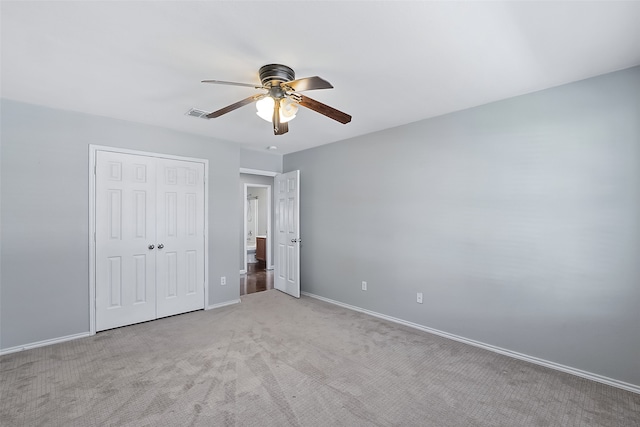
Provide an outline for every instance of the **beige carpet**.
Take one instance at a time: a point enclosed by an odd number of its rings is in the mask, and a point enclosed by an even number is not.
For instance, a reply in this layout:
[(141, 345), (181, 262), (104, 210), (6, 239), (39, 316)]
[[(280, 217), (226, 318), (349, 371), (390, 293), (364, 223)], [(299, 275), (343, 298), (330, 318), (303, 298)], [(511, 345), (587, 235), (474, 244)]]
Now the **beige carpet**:
[(242, 303), (206, 312), (201, 311), (100, 333), (92, 337), (0, 357), (0, 425), (5, 426), (456, 426), (640, 426), (640, 395), (635, 394), (438, 337), (305, 297), (298, 300), (274, 290), (243, 296)]

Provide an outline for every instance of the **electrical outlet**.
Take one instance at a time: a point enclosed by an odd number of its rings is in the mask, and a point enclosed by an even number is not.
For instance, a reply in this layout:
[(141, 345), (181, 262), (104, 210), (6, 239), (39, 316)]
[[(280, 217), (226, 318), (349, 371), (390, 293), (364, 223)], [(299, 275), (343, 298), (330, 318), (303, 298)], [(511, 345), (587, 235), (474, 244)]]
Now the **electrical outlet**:
[(362, 290), (365, 291), (367, 290), (367, 283), (366, 281), (362, 281)]
[(226, 278), (225, 276), (221, 276), (220, 283), (222, 285), (226, 285)]
[(418, 303), (422, 304), (423, 302), (423, 293), (419, 292), (417, 294), (417, 301), (416, 299), (417, 303)]

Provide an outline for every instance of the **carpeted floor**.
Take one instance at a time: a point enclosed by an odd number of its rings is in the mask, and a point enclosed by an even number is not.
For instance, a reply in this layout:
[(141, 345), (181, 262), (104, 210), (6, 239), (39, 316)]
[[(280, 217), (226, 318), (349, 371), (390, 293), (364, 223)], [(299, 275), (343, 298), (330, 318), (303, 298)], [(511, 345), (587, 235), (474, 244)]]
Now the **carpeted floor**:
[(294, 299), (273, 289), (242, 297), (242, 303), (206, 312), (200, 311), (100, 333), (92, 337), (3, 356), (0, 360), (0, 425), (5, 426), (430, 426), (640, 426), (640, 395), (510, 358), (308, 298)]

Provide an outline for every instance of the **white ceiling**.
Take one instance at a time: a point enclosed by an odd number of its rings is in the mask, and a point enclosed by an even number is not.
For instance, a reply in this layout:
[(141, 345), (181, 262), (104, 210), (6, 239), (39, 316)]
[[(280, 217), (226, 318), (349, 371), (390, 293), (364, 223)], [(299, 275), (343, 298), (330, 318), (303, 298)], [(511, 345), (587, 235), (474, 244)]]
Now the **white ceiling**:
[[(396, 1), (312, 2), (220, 1), (190, 2), (116, 1), (16, 2), (2, 1), (1, 96), (9, 99), (164, 127), (236, 142), (246, 148), (262, 150), (276, 144), (280, 153), (288, 153), (396, 126), (640, 64), (640, 2), (413, 2)], [(335, 88), (304, 93), (353, 116), (351, 124), (343, 125), (307, 109), (301, 109), (286, 135), (274, 136), (269, 123), (255, 116), (255, 106), (247, 106), (216, 119), (206, 120), (184, 115), (192, 107), (211, 112), (256, 93), (256, 89), (199, 83), (205, 78), (259, 84), (258, 68), (266, 63), (282, 63), (295, 69), (297, 78), (317, 75), (331, 82)]]

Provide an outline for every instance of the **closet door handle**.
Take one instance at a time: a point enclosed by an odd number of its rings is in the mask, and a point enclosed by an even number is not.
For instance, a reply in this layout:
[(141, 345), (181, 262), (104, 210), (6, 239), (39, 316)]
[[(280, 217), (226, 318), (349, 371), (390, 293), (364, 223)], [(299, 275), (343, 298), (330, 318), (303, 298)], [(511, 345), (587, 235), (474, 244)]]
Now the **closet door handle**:
[(164, 246), (162, 243), (158, 245), (158, 249), (163, 249), (164, 247)]
[(155, 246), (152, 244), (151, 243), (148, 247), (149, 250), (153, 250)]

